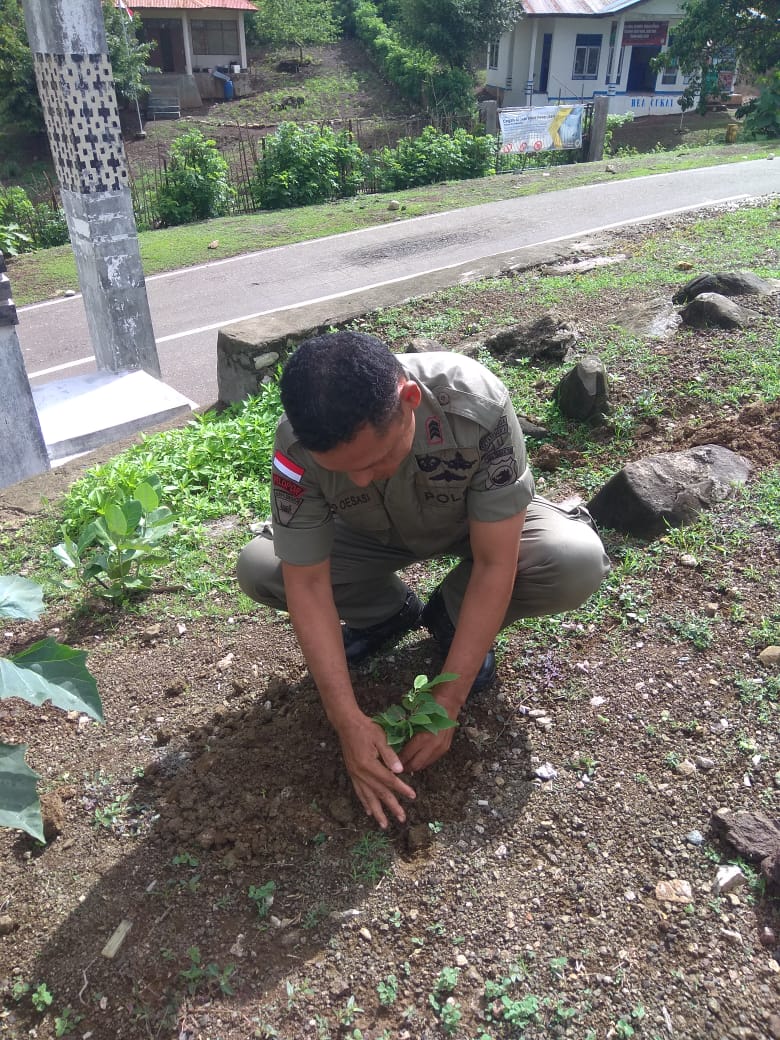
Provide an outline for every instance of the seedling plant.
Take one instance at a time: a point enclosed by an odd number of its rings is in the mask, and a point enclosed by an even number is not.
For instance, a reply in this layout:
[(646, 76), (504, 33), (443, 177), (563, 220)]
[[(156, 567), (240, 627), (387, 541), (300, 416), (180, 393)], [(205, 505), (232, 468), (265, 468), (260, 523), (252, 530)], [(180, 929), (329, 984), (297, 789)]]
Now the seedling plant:
[(417, 733), (422, 732), (436, 733), (457, 726), (456, 722), (449, 717), (445, 708), (434, 699), (431, 690), (439, 684), (457, 679), (457, 675), (450, 673), (442, 673), (429, 680), (426, 675), (418, 675), (414, 680), (413, 687), (402, 698), (400, 703), (393, 704), (385, 711), (373, 716), (373, 721), (377, 723), (384, 729), (388, 745), (397, 752)]
[(161, 503), (161, 485), (158, 477), (149, 477), (128, 493), (118, 491), (99, 503), (96, 517), (85, 524), (74, 539), (65, 530), (63, 541), (52, 550), (54, 554), (76, 577), (62, 582), (68, 588), (92, 587), (104, 598), (120, 601), (132, 594), (148, 590), (157, 579), (153, 567), (170, 562), (171, 554), (160, 546), (161, 540), (170, 533), (174, 522), (172, 511)]

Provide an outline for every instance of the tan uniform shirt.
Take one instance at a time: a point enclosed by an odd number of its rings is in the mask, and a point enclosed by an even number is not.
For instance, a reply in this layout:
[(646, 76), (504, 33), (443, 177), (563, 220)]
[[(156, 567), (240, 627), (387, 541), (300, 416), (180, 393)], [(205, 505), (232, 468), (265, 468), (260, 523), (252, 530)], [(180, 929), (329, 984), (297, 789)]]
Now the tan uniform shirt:
[(469, 520), (496, 521), (515, 516), (528, 506), (534, 495), (533, 479), (527, 463), (523, 434), (503, 383), (477, 361), (458, 354), (439, 352), (405, 355), (401, 360), (408, 376), (419, 385), (423, 398), (415, 413), (416, 426), (412, 450), (391, 479), (359, 488), (344, 474), (322, 469), (298, 442), (286, 415), (281, 418), (276, 434), (271, 493), (275, 555), (287, 563), (305, 566), (323, 562), (330, 554), (335, 516), (350, 528), (376, 540), (379, 553), (383, 544), (404, 548), (422, 558), (442, 554), (467, 536)]

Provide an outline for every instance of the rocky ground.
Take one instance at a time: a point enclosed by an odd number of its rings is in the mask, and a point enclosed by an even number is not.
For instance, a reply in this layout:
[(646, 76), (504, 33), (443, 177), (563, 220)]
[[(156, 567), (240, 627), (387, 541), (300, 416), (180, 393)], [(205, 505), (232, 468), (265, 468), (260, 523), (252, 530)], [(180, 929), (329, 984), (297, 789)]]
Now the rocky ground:
[[(1, 831), (0, 1036), (245, 1040), (250, 1037), (386, 1039), (621, 1037), (752, 1040), (780, 1037), (780, 902), (761, 880), (757, 864), (742, 859), (742, 880), (726, 892), (714, 888), (719, 867), (739, 858), (711, 828), (712, 813), (720, 808), (780, 815), (779, 677), (757, 654), (780, 637), (777, 501), (757, 505), (749, 491), (712, 513), (707, 534), (645, 543), (606, 532), (606, 545), (621, 577), (575, 615), (516, 627), (499, 639), (500, 682), (468, 706), (449, 756), (413, 781), (417, 794), (406, 825), (382, 834), (361, 814), (287, 619), (254, 609), (236, 593), (189, 605), (173, 592), (149, 597), (142, 613), (50, 609), (41, 624), (4, 622), (4, 652), (13, 654), (47, 631), (87, 651), (105, 705), (105, 724), (14, 701), (0, 701), (0, 738), (29, 744), (28, 761), (41, 773), (51, 840), (44, 848), (12, 832)], [(651, 347), (664, 362), (654, 387), (667, 404), (638, 429), (629, 449), (632, 458), (709, 441), (728, 446), (750, 459), (757, 481), (780, 459), (780, 408), (757, 394), (724, 408), (673, 390), (703, 372), (716, 387), (726, 333), (688, 330)], [(359, 670), (354, 678), (365, 710), (379, 710), (420, 673), (434, 674), (440, 664), (432, 641), (420, 632)], [(536, 471), (552, 498), (586, 488), (590, 459), (559, 436), (552, 445), (568, 463), (557, 472)], [(778, 338), (778, 297), (744, 299), (756, 338)], [(619, 293), (606, 290), (573, 315), (586, 330), (613, 321)], [(616, 404), (634, 401), (646, 389), (626, 358), (611, 368)], [(503, 313), (521, 287), (474, 289), (473, 312)], [(28, 522), (12, 493), (0, 498), (0, 536), (16, 537)], [(634, 229), (611, 240), (613, 252), (630, 252), (648, 229)], [(436, 583), (434, 570), (417, 568), (407, 578), (422, 592)], [(237, 523), (229, 518), (213, 534), (206, 552), (212, 556)], [(129, 930), (111, 958), (105, 946), (120, 926)]]

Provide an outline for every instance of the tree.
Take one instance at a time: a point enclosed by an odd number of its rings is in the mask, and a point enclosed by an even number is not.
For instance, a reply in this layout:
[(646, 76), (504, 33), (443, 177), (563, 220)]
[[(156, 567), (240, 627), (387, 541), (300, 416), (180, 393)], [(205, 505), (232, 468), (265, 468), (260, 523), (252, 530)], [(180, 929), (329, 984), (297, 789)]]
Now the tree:
[(257, 12), (249, 17), (249, 31), (250, 39), (278, 46), (292, 43), (298, 47), (300, 61), (303, 62), (303, 46), (331, 42), (340, 36), (340, 26), (335, 14), (332, 0), (263, 0)]
[(44, 133), (43, 114), (38, 95), (34, 71), (33, 57), (28, 42), (25, 23), (20, 0), (0, 0), (0, 82), (2, 86), (0, 93), (0, 126), (12, 126), (29, 133)]
[(751, 73), (760, 80), (771, 72), (780, 62), (780, 5), (777, 0), (753, 0), (749, 3), (738, 0), (688, 0), (683, 6), (683, 18), (672, 30), (667, 50), (655, 60), (656, 67), (670, 68), (677, 66), (689, 78), (680, 102), (684, 110), (693, 107), (698, 95), (698, 111), (706, 111), (708, 97), (717, 90), (717, 69), (733, 70), (737, 65), (742, 73)]
[(108, 51), (112, 66), (117, 95), (126, 101), (131, 102), (137, 101), (140, 95), (148, 93), (150, 88), (142, 79), (146, 71), (159, 71), (151, 68), (147, 65), (152, 44), (140, 42), (138, 36), (141, 26), (141, 18), (137, 15), (129, 16), (127, 12), (116, 6), (113, 0), (103, 0), (102, 6)]
[(522, 9), (520, 0), (400, 0), (402, 30), (409, 38), (443, 58), (452, 66), (473, 67), (475, 55), (486, 50), (489, 41), (497, 37), (521, 17)]
[[(30, 133), (44, 133), (45, 126), (34, 73), (34, 61), (28, 39), (20, 0), (0, 0), (0, 125), (10, 125)], [(118, 95), (126, 101), (133, 101), (148, 89), (142, 79), (152, 45), (138, 42), (136, 31), (142, 25), (137, 15), (132, 20), (110, 0), (103, 0), (103, 11), (109, 56), (111, 60)]]

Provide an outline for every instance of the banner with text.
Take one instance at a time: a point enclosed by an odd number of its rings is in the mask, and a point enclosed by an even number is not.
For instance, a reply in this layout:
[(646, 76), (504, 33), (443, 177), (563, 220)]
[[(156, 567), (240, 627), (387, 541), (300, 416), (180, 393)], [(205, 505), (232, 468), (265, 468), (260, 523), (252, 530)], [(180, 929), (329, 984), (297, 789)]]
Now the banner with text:
[(501, 154), (536, 152), (581, 148), (584, 104), (530, 108), (504, 109), (499, 111), (501, 138), (500, 150)]

